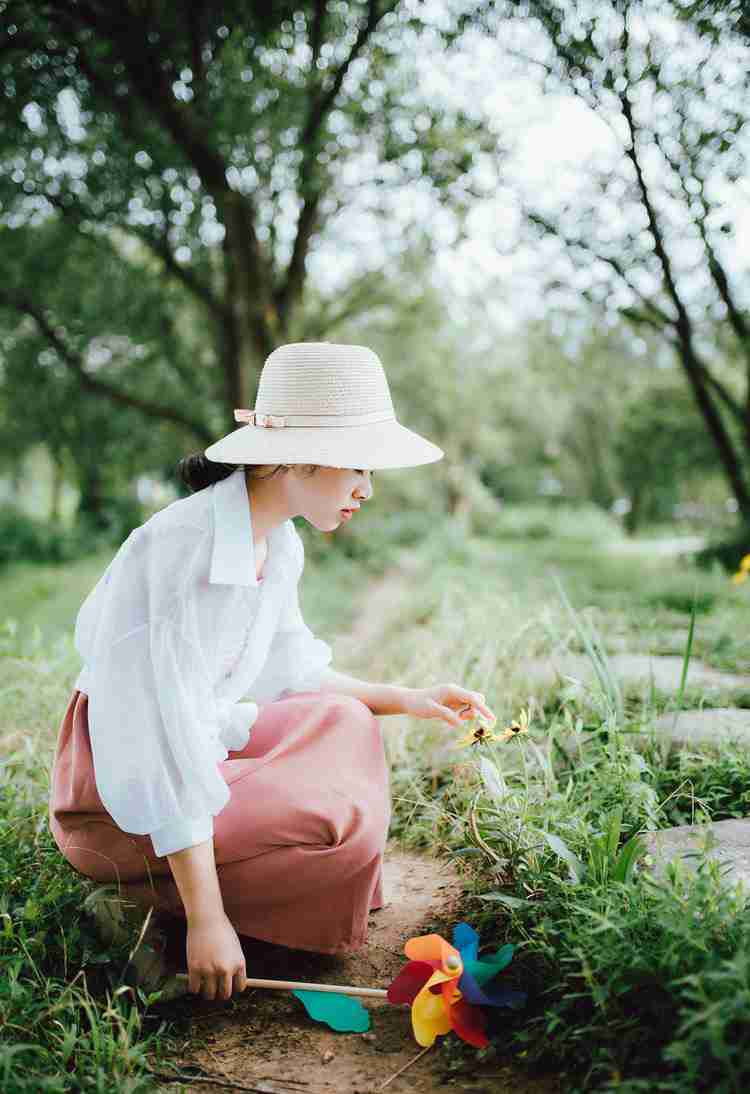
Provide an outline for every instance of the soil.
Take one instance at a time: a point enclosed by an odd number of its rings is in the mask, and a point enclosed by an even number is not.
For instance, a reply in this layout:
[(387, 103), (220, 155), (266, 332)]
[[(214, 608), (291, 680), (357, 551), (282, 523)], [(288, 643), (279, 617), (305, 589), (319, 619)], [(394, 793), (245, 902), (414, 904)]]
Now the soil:
[[(168, 1064), (151, 1059), (150, 1066), (165, 1077), (173, 1068), (186, 1078), (182, 1083), (160, 1081), (157, 1088), (189, 1094), (205, 1094), (207, 1090), (234, 1089), (308, 1092), (312, 1094), (370, 1094), (423, 1050), (414, 1039), (408, 1005), (393, 1006), (387, 1000), (362, 998), (370, 1017), (370, 1029), (364, 1033), (344, 1033), (312, 1020), (293, 993), (264, 989), (249, 989), (227, 1000), (208, 1001), (194, 994), (153, 1007), (148, 1016), (156, 1023), (169, 1016), (185, 1034), (181, 1051), (168, 1053)], [(407, 961), (402, 948), (408, 938), (434, 931), (450, 939), (453, 925), (463, 917), (459, 906), (463, 887), (453, 867), (427, 855), (404, 851), (389, 845), (384, 856), (384, 906), (370, 913), (366, 946), (356, 953), (341, 955), (314, 954), (241, 937), (250, 976), (386, 988)], [(473, 1048), (459, 1072), (449, 1065), (448, 1041), (458, 1041), (454, 1033), (438, 1038), (433, 1046), (385, 1088), (391, 1094), (429, 1094), (444, 1089), (502, 1094), (552, 1094), (562, 1090), (557, 1077), (530, 1078), (519, 1066), (499, 1059), (491, 1049), (480, 1063)], [(184, 934), (171, 937), (170, 946), (183, 951), (180, 966), (184, 969)], [(221, 1080), (221, 1086), (195, 1080), (199, 1076)]]

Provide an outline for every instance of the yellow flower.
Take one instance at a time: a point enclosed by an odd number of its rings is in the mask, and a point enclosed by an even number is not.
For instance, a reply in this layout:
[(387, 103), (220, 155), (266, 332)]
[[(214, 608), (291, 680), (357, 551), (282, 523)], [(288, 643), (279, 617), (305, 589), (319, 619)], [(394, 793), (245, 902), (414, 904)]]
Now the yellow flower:
[(524, 708), (520, 712), (518, 721), (513, 722), (501, 733), (501, 739), (507, 741), (521, 733), (526, 733), (529, 729), (529, 717), (528, 710)]
[(731, 580), (734, 584), (738, 584), (742, 583), (748, 579), (748, 569), (741, 569), (732, 576)]
[(740, 561), (739, 566), (739, 570), (746, 572), (750, 570), (750, 553), (744, 556)]
[(480, 722), (464, 737), (457, 742), (457, 746), (474, 745), (497, 739), (495, 735), (484, 723)]

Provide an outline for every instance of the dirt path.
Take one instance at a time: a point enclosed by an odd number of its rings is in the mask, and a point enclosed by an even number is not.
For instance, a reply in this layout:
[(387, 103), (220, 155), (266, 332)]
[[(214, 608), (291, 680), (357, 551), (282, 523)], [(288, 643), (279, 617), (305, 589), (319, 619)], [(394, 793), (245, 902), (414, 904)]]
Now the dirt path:
[[(260, 1089), (265, 1081), (269, 1093), (295, 1090), (318, 1094), (369, 1094), (421, 1051), (413, 1036), (408, 1006), (394, 1006), (378, 999), (362, 1001), (370, 1015), (370, 1030), (365, 1033), (342, 1033), (309, 1018), (300, 1001), (290, 993), (255, 989), (227, 1001), (211, 1002), (192, 995), (154, 1009), (186, 1020), (185, 1050), (169, 1062), (182, 1074), (207, 1076)], [(408, 937), (436, 931), (449, 939), (453, 924), (460, 919), (461, 882), (452, 867), (427, 856), (388, 847), (384, 862), (384, 906), (370, 914), (367, 944), (359, 954), (334, 956), (310, 953), (253, 941), (246, 949), (248, 972), (261, 977), (348, 984), (386, 988), (407, 960), (402, 948)], [(472, 1069), (472, 1075), (454, 1077), (450, 1089), (501, 1094), (553, 1094), (561, 1089), (555, 1080), (530, 1080), (494, 1060)], [(407, 1070), (385, 1088), (392, 1094), (434, 1094), (445, 1087), (446, 1065), (437, 1043)], [(220, 1088), (195, 1081), (181, 1085), (185, 1094), (200, 1094)], [(175, 1091), (175, 1082), (158, 1084), (161, 1089)]]

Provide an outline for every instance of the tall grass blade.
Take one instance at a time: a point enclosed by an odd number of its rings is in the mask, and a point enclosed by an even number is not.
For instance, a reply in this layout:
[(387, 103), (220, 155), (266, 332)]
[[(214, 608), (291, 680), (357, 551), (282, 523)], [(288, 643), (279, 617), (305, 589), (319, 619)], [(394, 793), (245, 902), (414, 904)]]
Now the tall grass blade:
[(682, 708), (682, 703), (688, 671), (689, 664), (692, 652), (696, 612), (697, 586), (694, 589), (688, 635), (684, 656), (681, 676), (677, 699), (678, 710)]
[(581, 621), (571, 604), (557, 575), (552, 574), (553, 578), (561, 599), (591, 662), (600, 685), (610, 707), (616, 715), (618, 726), (622, 726), (624, 719), (624, 709), (620, 689), (612, 671), (602, 642), (592, 625), (593, 638), (588, 634)]

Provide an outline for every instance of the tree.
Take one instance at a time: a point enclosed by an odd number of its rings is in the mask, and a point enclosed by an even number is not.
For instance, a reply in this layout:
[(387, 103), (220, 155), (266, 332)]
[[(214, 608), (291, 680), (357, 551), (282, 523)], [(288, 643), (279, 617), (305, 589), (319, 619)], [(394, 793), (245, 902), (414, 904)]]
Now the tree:
[[(732, 274), (728, 255), (734, 240), (724, 194), (742, 177), (742, 131), (747, 128), (750, 81), (750, 52), (737, 19), (743, 5), (701, 5), (702, 17), (691, 19), (676, 0), (616, 0), (583, 6), (536, 0), (507, 4), (506, 13), (522, 14), (544, 30), (546, 54), (532, 60), (545, 74), (545, 89), (572, 92), (610, 128), (616, 153), (598, 170), (591, 166), (592, 194), (587, 204), (579, 197), (558, 215), (527, 204), (526, 217), (542, 234), (560, 240), (579, 275), (586, 274), (589, 282), (578, 290), (598, 306), (617, 311), (635, 326), (656, 332), (677, 357), (745, 522), (750, 520), (750, 323), (737, 274)], [(723, 322), (727, 338), (714, 341), (716, 320)]]
[(623, 519), (629, 533), (635, 533), (645, 522), (671, 519), (683, 488), (699, 478), (716, 471), (716, 453), (688, 391), (683, 383), (677, 386), (675, 376), (657, 377), (649, 387), (628, 399), (622, 407), (619, 428), (613, 440), (620, 480), (629, 497), (630, 508)]
[[(0, 314), (15, 336), (42, 337), (54, 361), (70, 371), (83, 394), (134, 408), (146, 419), (173, 422), (205, 444), (250, 397), (263, 360), (278, 343), (305, 336), (302, 324), (309, 257), (333, 220), (367, 189), (373, 209), (384, 216), (401, 187), (419, 182), (460, 217), (471, 195), (470, 165), (487, 138), (478, 119), (443, 113), (419, 96), (412, 62), (422, 47), (450, 52), (468, 27), (481, 25), (484, 3), (453, 3), (439, 25), (432, 25), (418, 4), (396, 0), (290, 3), (130, 0), (116, 5), (99, 0), (1, 0), (0, 63), (3, 90), (0, 99), (0, 212), (4, 241), (23, 231), (24, 243), (3, 250), (0, 260)], [(121, 354), (146, 358), (138, 376), (88, 364), (92, 343), (118, 338)], [(30, 240), (50, 220), (56, 225), (45, 267), (53, 264), (68, 293), (37, 277), (41, 250)], [(85, 305), (90, 296), (101, 298), (100, 267), (123, 266), (100, 313)], [(130, 298), (149, 304), (160, 321), (138, 322)], [(69, 258), (87, 251), (89, 266)]]

